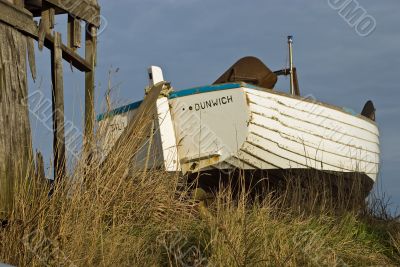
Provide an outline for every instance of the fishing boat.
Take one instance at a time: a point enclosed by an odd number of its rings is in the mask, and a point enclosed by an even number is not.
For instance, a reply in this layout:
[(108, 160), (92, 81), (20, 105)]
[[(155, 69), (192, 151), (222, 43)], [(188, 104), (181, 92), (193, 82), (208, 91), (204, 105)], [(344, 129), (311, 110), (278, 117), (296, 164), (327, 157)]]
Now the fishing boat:
[[(297, 80), (297, 72), (293, 65), (292, 38), (289, 37), (289, 68), (273, 72), (257, 58), (251, 57), (243, 58), (236, 63), (211, 85), (176, 91), (164, 79), (161, 68), (153, 66), (149, 68), (149, 85), (147, 92), (159, 88), (160, 92), (156, 101), (152, 104), (156, 114), (147, 141), (135, 156), (132, 168), (139, 169), (159, 168), (171, 172), (180, 172), (198, 180), (201, 185), (206, 186), (219, 183), (221, 178), (230, 176), (234, 173), (250, 173), (252, 178), (278, 180), (288, 173), (322, 173), (332, 177), (344, 176), (351, 180), (354, 175), (362, 178), (365, 194), (369, 192), (377, 178), (380, 160), (379, 133), (375, 118), (375, 107), (369, 100), (360, 114), (349, 109), (324, 103), (314, 99), (301, 96)], [(121, 107), (98, 116), (98, 127), (103, 132), (100, 148), (104, 156), (108, 153), (135, 117), (144, 100)], [(290, 75), (290, 92), (286, 93), (273, 89), (280, 75)]]

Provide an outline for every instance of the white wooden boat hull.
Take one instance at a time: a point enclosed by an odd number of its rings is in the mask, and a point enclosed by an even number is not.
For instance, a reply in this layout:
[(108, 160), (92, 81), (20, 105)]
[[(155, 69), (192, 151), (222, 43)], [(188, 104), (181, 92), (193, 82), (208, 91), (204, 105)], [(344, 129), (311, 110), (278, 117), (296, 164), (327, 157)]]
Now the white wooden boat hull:
[[(153, 147), (151, 146), (152, 162), (146, 166), (140, 163), (134, 165), (138, 168), (160, 167), (170, 171), (179, 171), (185, 173), (193, 173), (218, 169), (225, 170), (239, 169), (246, 170), (278, 170), (299, 169), (338, 173), (361, 173), (375, 182), (379, 171), (380, 156), (378, 128), (374, 122), (360, 115), (353, 114), (344, 109), (324, 104), (320, 102), (293, 96), (275, 91), (257, 88), (251, 85), (235, 83), (210, 86), (186, 90), (171, 94), (169, 98), (160, 98), (157, 103), (158, 118), (156, 123)], [(136, 108), (132, 107), (105, 119), (100, 118), (99, 127), (104, 136), (101, 148), (106, 154), (134, 114)], [(146, 162), (143, 158), (149, 150), (149, 146), (143, 146), (143, 151), (137, 158), (137, 162)]]

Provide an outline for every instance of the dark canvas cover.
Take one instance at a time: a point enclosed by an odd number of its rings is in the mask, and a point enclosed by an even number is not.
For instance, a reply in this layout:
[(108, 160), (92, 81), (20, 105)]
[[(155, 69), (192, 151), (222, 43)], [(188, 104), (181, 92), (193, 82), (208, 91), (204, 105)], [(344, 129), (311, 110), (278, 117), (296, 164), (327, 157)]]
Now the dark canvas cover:
[(217, 84), (233, 82), (244, 82), (252, 84), (264, 88), (273, 89), (277, 81), (277, 75), (273, 72), (259, 59), (255, 57), (244, 57), (238, 61), (230, 68), (219, 78), (213, 84)]

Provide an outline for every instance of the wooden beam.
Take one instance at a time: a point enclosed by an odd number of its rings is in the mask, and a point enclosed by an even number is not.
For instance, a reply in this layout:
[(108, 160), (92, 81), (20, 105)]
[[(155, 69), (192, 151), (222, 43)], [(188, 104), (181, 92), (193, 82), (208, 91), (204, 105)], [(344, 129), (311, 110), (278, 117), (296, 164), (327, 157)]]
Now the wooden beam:
[[(0, 0), (0, 21), (13, 27), (18, 30), (22, 33), (38, 41), (39, 39), (39, 31), (38, 27), (34, 21), (32, 14), (25, 10), (19, 8), (4, 0)], [(86, 72), (91, 71), (92, 69), (90, 64), (78, 54), (73, 51), (73, 50), (62, 44), (61, 43), (62, 55), (63, 59), (72, 64), (76, 68), (81, 71)], [(54, 44), (54, 37), (51, 36), (51, 34), (46, 33), (44, 41), (44, 46), (52, 51)]]
[(43, 2), (51, 5), (59, 9), (55, 12), (58, 14), (63, 13), (68, 13), (74, 17), (81, 19), (92, 25), (96, 26), (97, 28), (100, 27), (100, 8), (97, 4), (93, 4), (94, 1), (90, 0), (84, 0), (80, 1), (74, 0), (43, 0)]
[(55, 181), (60, 181), (66, 174), (65, 136), (64, 129), (64, 109), (63, 76), (62, 56), (61, 43), (61, 34), (56, 31), (54, 39), (54, 48), (52, 51), (52, 78), (53, 84), (52, 88), (53, 110), (53, 124), (54, 138), (53, 142), (54, 162), (54, 177)]
[[(73, 51), (72, 49), (63, 44), (61, 44), (62, 55), (63, 59), (72, 64), (74, 67), (83, 72), (91, 72), (92, 68), (92, 65), (86, 60)], [(50, 35), (46, 35), (45, 44), (47, 48), (51, 49), (51, 46), (54, 42), (54, 37)]]
[(38, 31), (37, 26), (33, 20), (33, 17), (31, 13), (27, 11), (12, 4), (5, 0), (0, 0), (0, 21), (12, 26), (16, 29), (20, 31), (33, 37), (38, 35)]
[(93, 25), (88, 24), (85, 33), (85, 55), (86, 61), (91, 63), (91, 67), (92, 71), (85, 73), (85, 142), (85, 151), (90, 151), (91, 149), (93, 138), (93, 131), (95, 118), (94, 103), (95, 71), (95, 63), (97, 51), (96, 44), (97, 34), (97, 30)]

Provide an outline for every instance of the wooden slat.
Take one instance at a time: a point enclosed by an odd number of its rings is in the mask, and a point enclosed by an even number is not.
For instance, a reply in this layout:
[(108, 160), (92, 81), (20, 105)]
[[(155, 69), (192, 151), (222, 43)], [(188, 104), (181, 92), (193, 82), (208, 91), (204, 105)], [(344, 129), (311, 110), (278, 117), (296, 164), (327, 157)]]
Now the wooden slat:
[(74, 30), (75, 30), (74, 25), (74, 20), (75, 20), (73, 16), (69, 15), (68, 14), (67, 31), (67, 47), (68, 47), (74, 50), (73, 48)]
[(280, 105), (283, 103), (289, 109), (294, 110), (296, 114), (303, 113), (302, 117), (306, 118), (313, 115), (320, 116), (324, 118), (344, 123), (349, 126), (359, 128), (373, 134), (377, 137), (379, 136), (379, 131), (376, 124), (370, 120), (365, 118), (362, 116), (355, 115), (347, 112), (342, 108), (320, 102), (314, 99), (298, 98), (281, 92), (269, 90), (261, 90), (245, 88), (245, 90), (249, 97), (255, 96), (259, 99), (258, 103), (265, 106), (265, 102), (270, 100), (275, 102)]
[[(258, 97), (254, 95), (248, 94), (249, 104), (251, 111), (266, 118), (279, 122), (283, 126), (296, 129), (304, 132), (312, 133), (318, 136), (323, 136), (326, 138), (332, 139), (347, 140), (358, 147), (363, 145), (365, 141), (369, 144), (374, 144), (377, 148), (379, 145), (379, 137), (366, 129), (357, 126), (357, 119), (355, 116), (352, 124), (346, 123), (344, 119), (340, 122), (340, 113), (337, 117), (338, 119), (327, 118), (324, 114), (335, 113), (335, 110), (324, 110), (318, 114), (312, 114), (302, 110), (301, 107), (291, 107), (285, 103), (283, 98), (274, 99)], [(355, 142), (351, 142), (352, 139), (358, 139), (362, 140), (361, 143)]]
[(67, 46), (70, 48), (74, 51), (81, 47), (81, 27), (80, 20), (73, 17), (74, 16), (69, 15), (68, 18), (68, 28), (67, 33), (68, 31)]
[(250, 123), (249, 126), (250, 131), (259, 136), (268, 138), (270, 140), (276, 143), (281, 147), (285, 149), (296, 149), (297, 153), (311, 155), (314, 159), (320, 157), (329, 156), (332, 158), (337, 158), (343, 161), (359, 160), (375, 164), (379, 164), (379, 153), (340, 144), (333, 141), (317, 137), (291, 129), (284, 127), (277, 127), (273, 125), (266, 127), (260, 124), (261, 125)]
[(52, 89), (53, 101), (53, 122), (54, 138), (53, 142), (54, 160), (54, 177), (56, 181), (62, 179), (66, 174), (66, 165), (65, 144), (64, 121), (64, 109), (63, 76), (62, 58), (61, 41), (61, 33), (55, 33), (54, 44), (54, 48), (52, 52), (52, 77), (53, 85)]
[(42, 10), (41, 14), (41, 18), (39, 26), (38, 38), (39, 48), (40, 52), (43, 48), (46, 35), (51, 33), (50, 18), (50, 13), (49, 9), (44, 9), (46, 10)]
[(76, 48), (80, 48), (81, 46), (81, 39), (82, 33), (81, 24), (81, 20), (77, 19), (74, 19), (74, 24), (73, 22), (74, 27), (73, 38), (73, 46)]
[(49, 14), (48, 12), (49, 20), (50, 29), (54, 29), (55, 27), (55, 12), (54, 8), (49, 8)]
[(42, 50), (44, 46), (45, 38), (46, 40), (46, 35), (51, 35), (51, 30), (54, 29), (55, 23), (55, 13), (54, 8), (44, 8), (46, 9), (42, 9), (41, 16), (41, 18), (39, 26), (38, 38), (39, 46), (39, 50)]
[[(322, 151), (303, 144), (286, 139), (279, 136), (279, 133), (251, 125), (250, 128), (251, 133), (248, 141), (257, 144), (261, 147), (266, 147), (271, 151), (281, 156), (292, 160), (296, 162), (300, 162), (301, 158), (304, 158), (310, 167), (319, 168), (329, 170), (341, 169), (351, 171), (362, 171), (371, 172), (371, 170), (377, 170), (379, 163), (379, 156), (369, 154), (362, 156), (357, 155), (354, 157), (347, 155), (347, 150), (341, 155), (334, 152), (336, 151)], [(357, 151), (350, 151), (348, 152), (355, 154)]]

